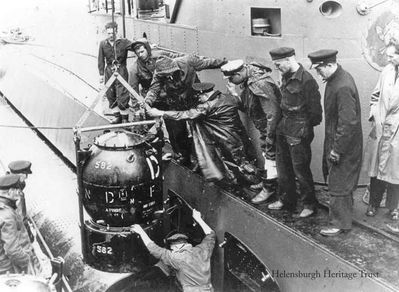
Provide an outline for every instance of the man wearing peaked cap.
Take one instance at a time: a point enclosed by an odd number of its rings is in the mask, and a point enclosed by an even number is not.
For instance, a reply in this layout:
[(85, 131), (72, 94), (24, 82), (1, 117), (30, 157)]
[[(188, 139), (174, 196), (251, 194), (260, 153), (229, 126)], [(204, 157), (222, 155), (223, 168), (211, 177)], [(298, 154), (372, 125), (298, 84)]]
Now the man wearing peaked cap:
[[(20, 179), (19, 175), (11, 174), (7, 175), (0, 176), (0, 190), (5, 191), (7, 191), (12, 188), (17, 188), (19, 187)], [(6, 196), (5, 194), (8, 192), (2, 192), (2, 193), (0, 196)]]
[(314, 65), (316, 67), (320, 65), (324, 65), (336, 63), (336, 56), (338, 52), (337, 50), (325, 49), (321, 50), (320, 50), (310, 53), (308, 56), (312, 64), (311, 69)]
[(294, 56), (295, 55), (295, 51), (293, 48), (287, 47), (282, 47), (271, 50), (269, 53), (273, 61), (285, 58)]
[(33, 257), (32, 246), (27, 232), (23, 223), (22, 217), (16, 212), (16, 202), (19, 198), (19, 192), (18, 187), (20, 176), (13, 174), (0, 176), (0, 242), (3, 242), (0, 245), (0, 274), (11, 273), (18, 273), (27, 272), (29, 264), (33, 262)]
[[(189, 109), (185, 111), (161, 111), (154, 108), (148, 111), (149, 116), (158, 117), (162, 116), (166, 120), (191, 120), (190, 124), (192, 131), (195, 152), (198, 159), (199, 166), (206, 180), (211, 181), (218, 181), (222, 184), (232, 184), (236, 185), (240, 183), (248, 184), (259, 183), (259, 179), (256, 175), (256, 169), (250, 162), (252, 159), (249, 154), (253, 151), (238, 112), (239, 100), (232, 96), (214, 90), (215, 83), (194, 83), (192, 87), (193, 93), (198, 95), (197, 102)], [(232, 165), (235, 170), (226, 171), (226, 164)]]
[(9, 164), (8, 166), (12, 174), (32, 174), (31, 167), (31, 162), (24, 160), (17, 160), (19, 161), (14, 161)]
[(8, 166), (12, 174), (18, 174), (20, 177), (20, 186), (19, 188), (21, 189), (19, 205), (20, 206), (18, 209), (22, 216), (25, 218), (27, 217), (26, 204), (25, 194), (23, 191), (26, 185), (26, 178), (27, 180), (29, 174), (32, 174), (31, 167), (32, 163), (30, 161), (24, 160), (18, 160), (16, 161), (12, 161)]
[(308, 56), (317, 72), (326, 83), (324, 100), (325, 120), (325, 135), (323, 159), (323, 172), (325, 179), (328, 175), (328, 186), (330, 198), (329, 211), (329, 218), (330, 226), (321, 229), (320, 234), (327, 236), (333, 236), (338, 234), (343, 231), (351, 229), (352, 219), (352, 215), (353, 193), (356, 189), (361, 167), (362, 155), (362, 134), (360, 104), (358, 91), (355, 83), (353, 77), (336, 62), (337, 50), (324, 49), (310, 53)]
[(174, 244), (182, 243), (186, 243), (188, 242), (188, 238), (187, 235), (180, 233), (174, 233), (174, 234), (167, 237), (166, 240), (166, 241), (169, 245), (170, 246)]
[[(283, 47), (270, 50), (270, 55), (275, 66), (281, 74), (281, 88), (282, 97), (280, 105), (282, 116), (277, 126), (276, 135), (277, 146), (279, 150), (277, 153), (277, 167), (279, 171), (278, 181), (281, 193), (279, 200), (269, 205), (269, 209), (278, 210), (285, 208), (295, 213), (298, 201), (302, 202), (303, 208), (299, 215), (301, 219), (312, 215), (317, 204), (312, 173), (310, 168), (311, 158), (311, 143), (314, 137), (313, 127), (317, 126), (322, 121), (322, 110), (320, 101), (321, 97), (319, 92), (317, 83), (310, 73), (306, 71), (302, 65), (296, 61), (294, 48)], [(298, 197), (296, 183), (298, 179), (300, 193)]]
[(240, 96), (240, 107), (248, 116), (254, 124), (260, 135), (260, 145), (264, 159), (264, 168), (261, 173), (262, 183), (252, 186), (253, 189), (260, 187), (260, 192), (252, 198), (251, 203), (258, 204), (265, 202), (274, 195), (276, 194), (277, 186), (276, 151), (275, 135), (276, 133), (276, 126), (281, 114), (279, 105), (281, 98), (281, 94), (278, 87), (270, 76), (271, 68), (258, 63), (244, 64), (243, 60), (234, 60), (221, 67), (221, 71), (228, 80), (227, 87), (228, 91), (235, 96), (239, 96), (234, 86), (240, 84), (243, 89)]
[(195, 92), (199, 94), (207, 93), (213, 91), (215, 84), (211, 83), (194, 83), (192, 87), (194, 91)]
[[(155, 64), (155, 70), (152, 82), (145, 99), (146, 104), (152, 107), (164, 110), (187, 110), (191, 105), (193, 98), (192, 84), (200, 81), (196, 72), (206, 69), (220, 68), (226, 61), (220, 59), (208, 58), (192, 54), (172, 59), (167, 57), (159, 58)], [(166, 124), (170, 139), (171, 145), (175, 153), (181, 156), (180, 164), (191, 167), (192, 140), (188, 137), (189, 135), (185, 121), (177, 121)], [(162, 103), (162, 107), (158, 106)]]
[(186, 235), (178, 233), (173, 235), (168, 238), (170, 245), (170, 250), (160, 247), (152, 241), (140, 225), (136, 224), (131, 227), (131, 231), (140, 235), (141, 238), (151, 254), (165, 265), (169, 267), (176, 272), (176, 277), (185, 292), (194, 291), (213, 291), (213, 287), (211, 281), (211, 257), (215, 242), (216, 237), (215, 233), (205, 222), (201, 217), (201, 213), (194, 209), (192, 217), (200, 226), (205, 234), (202, 242), (194, 247), (187, 242), (188, 238)]

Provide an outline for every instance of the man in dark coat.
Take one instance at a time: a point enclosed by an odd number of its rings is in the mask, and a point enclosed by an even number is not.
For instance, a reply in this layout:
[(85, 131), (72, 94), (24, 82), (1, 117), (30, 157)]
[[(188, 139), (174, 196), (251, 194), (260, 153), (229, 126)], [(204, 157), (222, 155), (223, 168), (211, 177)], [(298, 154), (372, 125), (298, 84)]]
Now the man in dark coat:
[[(158, 59), (155, 64), (155, 68), (153, 80), (146, 96), (145, 101), (149, 106), (155, 106), (160, 103), (167, 105), (168, 110), (185, 110), (189, 109), (193, 101), (193, 95), (192, 86), (195, 82), (199, 82), (197, 71), (208, 69), (218, 68), (226, 63), (226, 61), (219, 59), (208, 58), (193, 54), (173, 59), (163, 56)], [(168, 129), (169, 137), (174, 152), (181, 155), (180, 163), (187, 166), (191, 165), (190, 157), (191, 153), (191, 147), (192, 143), (187, 128), (185, 121), (174, 124), (173, 129)], [(167, 95), (160, 95), (164, 89)]]
[[(106, 24), (105, 28), (108, 36), (105, 40), (101, 41), (99, 46), (98, 63), (98, 67), (100, 78), (100, 84), (106, 83), (111, 77), (114, 72), (115, 71), (119, 73), (123, 79), (128, 80), (128, 71), (126, 67), (126, 63), (128, 52), (131, 48), (131, 41), (124, 38), (117, 38), (117, 25), (114, 21)], [(127, 89), (116, 79), (108, 90), (106, 94), (109, 103), (109, 107), (113, 112), (115, 119), (110, 123), (115, 124), (128, 121), (129, 93)]]
[(193, 86), (193, 91), (199, 95), (197, 103), (190, 109), (183, 111), (163, 111), (153, 108), (147, 111), (150, 116), (157, 117), (162, 117), (166, 120), (190, 120), (195, 149), (199, 166), (205, 178), (210, 181), (220, 181), (233, 183), (244, 182), (242, 183), (253, 184), (259, 182), (256, 173), (256, 169), (250, 162), (253, 151), (244, 127), (240, 119), (238, 111), (239, 101), (236, 97), (213, 90), (215, 85), (211, 83), (195, 83)]
[[(246, 113), (260, 134), (260, 145), (262, 149), (262, 153), (265, 159), (262, 183), (262, 189), (256, 196), (252, 198), (251, 202), (255, 204), (263, 203), (276, 193), (277, 185), (276, 154), (276, 145), (275, 141), (276, 135), (276, 127), (281, 115), (281, 111), (279, 106), (281, 98), (281, 94), (279, 89), (270, 75), (271, 69), (258, 63), (246, 64), (241, 60), (235, 60), (227, 63), (221, 69), (226, 78), (229, 80), (227, 87), (231, 94), (240, 100), (240, 110)], [(243, 89), (240, 95), (236, 92), (235, 85), (240, 85)]]
[(319, 50), (308, 55), (318, 74), (326, 81), (326, 85), (324, 101), (325, 119), (325, 136), (323, 158), (323, 173), (326, 178), (328, 175), (328, 185), (330, 197), (330, 209), (329, 214), (331, 226), (321, 229), (320, 234), (327, 236), (333, 236), (338, 234), (343, 231), (351, 229), (352, 219), (353, 193), (356, 189), (360, 172), (362, 160), (362, 143), (361, 112), (358, 91), (355, 83), (353, 77), (340, 66), (336, 61), (336, 56), (338, 52), (335, 50)]
[(285, 208), (291, 211), (295, 211), (298, 199), (296, 187), (296, 178), (299, 184), (300, 200), (303, 205), (303, 209), (299, 215), (301, 219), (312, 215), (317, 202), (316, 200), (312, 173), (310, 168), (311, 158), (311, 143), (314, 137), (313, 127), (317, 126), (322, 121), (322, 110), (320, 101), (321, 97), (319, 92), (317, 83), (310, 73), (305, 70), (302, 65), (297, 62), (295, 58), (295, 52), (294, 48), (282, 47), (270, 51), (271, 57), (276, 67), (282, 74), (282, 84), (280, 89), (282, 96), (280, 105), (282, 113), (282, 117), (277, 126), (276, 138), (277, 140), (277, 160), (278, 180), (282, 197), (274, 203), (270, 204), (268, 208), (274, 210), (278, 210)]

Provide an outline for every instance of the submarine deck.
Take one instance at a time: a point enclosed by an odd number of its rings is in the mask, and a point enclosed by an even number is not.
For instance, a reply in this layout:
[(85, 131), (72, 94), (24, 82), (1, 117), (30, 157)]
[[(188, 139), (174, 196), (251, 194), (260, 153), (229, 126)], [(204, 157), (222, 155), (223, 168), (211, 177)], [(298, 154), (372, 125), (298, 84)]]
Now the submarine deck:
[[(321, 226), (327, 223), (328, 211), (325, 207), (318, 208), (316, 215), (309, 218), (299, 220), (294, 218), (284, 211), (271, 211), (267, 209), (266, 205), (254, 206), (243, 200), (239, 199), (239, 205), (247, 212), (260, 212), (262, 217), (270, 220), (275, 219), (296, 234), (327, 250), (344, 261), (350, 263), (360, 271), (366, 271), (372, 273), (373, 277), (386, 283), (392, 291), (399, 290), (399, 237), (388, 233), (384, 229), (385, 224), (390, 221), (381, 210), (375, 218), (369, 218), (364, 215), (367, 206), (361, 201), (365, 189), (360, 187), (355, 194), (354, 217), (355, 221), (352, 232), (332, 238), (326, 238), (318, 234)], [(27, 190), (27, 200), (28, 208), (33, 208), (35, 213), (45, 212), (47, 216), (52, 215), (59, 217), (64, 213), (64, 225), (60, 228), (71, 228), (70, 233), (75, 237), (63, 243), (53, 241), (53, 247), (59, 248), (59, 252), (65, 252), (64, 245), (69, 245), (71, 240), (80, 243), (78, 227), (77, 200), (75, 192), (76, 184), (76, 179), (71, 169), (57, 157), (49, 147), (45, 147), (44, 142), (28, 128), (16, 128), (0, 127), (0, 135), (4, 137), (0, 147), (1, 155), (0, 159), (5, 167), (9, 161), (20, 159), (32, 160), (34, 173), (29, 179)], [(0, 125), (25, 125), (23, 121), (14, 113), (9, 105), (3, 101), (0, 105), (1, 112), (0, 119)], [(199, 181), (203, 180), (200, 176), (178, 165), (174, 162), (170, 162), (169, 171), (176, 171), (177, 175), (192, 176)], [(319, 201), (326, 203), (326, 191), (324, 186), (317, 186), (317, 194)], [(90, 272), (94, 279), (101, 282), (99, 278), (108, 273)], [(237, 200), (237, 196), (220, 189), (219, 193)], [(112, 275), (107, 278), (102, 278), (103, 282), (116, 280), (122, 276)], [(67, 196), (62, 195), (66, 190), (70, 192)], [(28, 200), (35, 198), (36, 202)], [(91, 291), (82, 289), (77, 291)], [(88, 283), (79, 283), (83, 286)], [(52, 251), (57, 256), (57, 251)]]

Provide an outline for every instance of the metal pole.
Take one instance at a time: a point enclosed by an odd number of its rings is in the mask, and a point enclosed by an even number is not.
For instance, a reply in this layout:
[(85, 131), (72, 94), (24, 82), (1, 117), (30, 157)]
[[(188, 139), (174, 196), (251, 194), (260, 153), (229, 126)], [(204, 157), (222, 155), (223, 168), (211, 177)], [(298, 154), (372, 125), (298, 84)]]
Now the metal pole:
[(123, 38), (126, 38), (126, 31), (125, 14), (125, 0), (119, 0), (121, 1), (122, 15), (122, 24), (123, 34)]
[(80, 134), (77, 128), (75, 128), (74, 131), (75, 152), (76, 154), (76, 168), (78, 188), (78, 197), (79, 213), (79, 217), (81, 240), (82, 248), (81, 246), (82, 251), (83, 259), (85, 259), (86, 253), (86, 241), (85, 237), (84, 228), (83, 199), (82, 198), (84, 194), (84, 189), (82, 177), (82, 170), (83, 172), (81, 157), (80, 140), (81, 142)]

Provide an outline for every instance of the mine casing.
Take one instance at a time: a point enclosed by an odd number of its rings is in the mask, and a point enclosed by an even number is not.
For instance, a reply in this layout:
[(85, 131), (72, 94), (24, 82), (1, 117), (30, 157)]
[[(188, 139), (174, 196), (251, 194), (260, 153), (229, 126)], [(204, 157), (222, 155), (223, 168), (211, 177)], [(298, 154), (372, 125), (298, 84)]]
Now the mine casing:
[(133, 224), (140, 224), (155, 242), (161, 243), (163, 236), (163, 224), (162, 219), (156, 217), (156, 211), (163, 209), (162, 179), (161, 168), (159, 160), (161, 149), (154, 148), (154, 144), (150, 144), (144, 136), (126, 131), (112, 131), (97, 137), (89, 150), (89, 154), (83, 163), (82, 178), (83, 189), (80, 195), (85, 209), (91, 219), (84, 222), (84, 236), (82, 244), (86, 247), (84, 256), (85, 262), (97, 269), (110, 272), (129, 272), (138, 270), (142, 267), (152, 263), (152, 259), (140, 238), (129, 232), (129, 226)]

